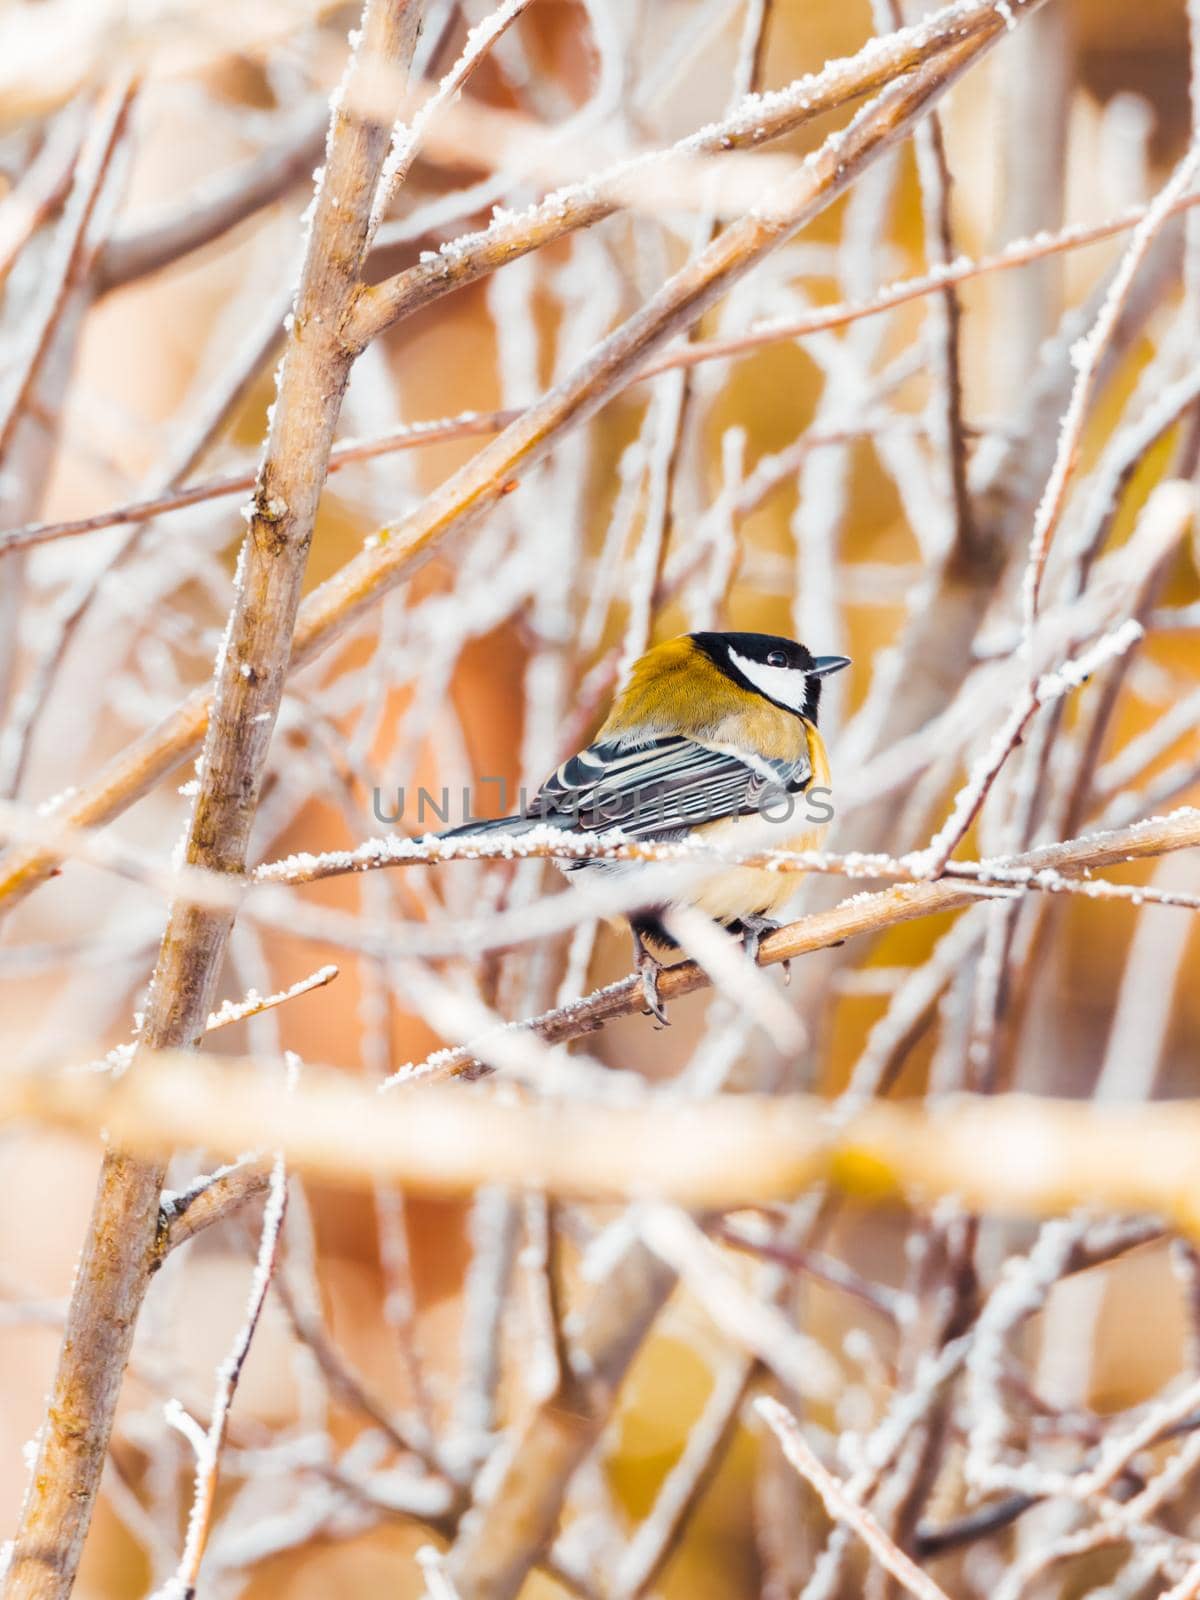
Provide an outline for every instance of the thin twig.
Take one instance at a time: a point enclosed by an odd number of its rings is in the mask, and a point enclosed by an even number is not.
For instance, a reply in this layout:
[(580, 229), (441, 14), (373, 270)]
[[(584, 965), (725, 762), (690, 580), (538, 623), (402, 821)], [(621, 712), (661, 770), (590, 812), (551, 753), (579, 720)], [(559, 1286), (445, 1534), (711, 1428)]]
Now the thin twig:
[[(70, 538), (123, 524), (138, 523), (215, 499), (242, 493), (255, 487), (256, 474), (253, 470), (174, 489), (85, 517), (57, 523), (37, 523), (0, 533), (0, 553), (28, 548), (63, 538)], [(327, 471), (333, 473), (347, 466), (392, 453), (500, 431), (516, 419), (520, 412), (510, 409), (401, 425), (388, 433), (369, 440), (346, 440), (332, 448)]]
[[(679, 368), (751, 354), (772, 344), (806, 338), (884, 313), (919, 299), (935, 296), (978, 277), (1033, 264), (1063, 251), (1086, 247), (1135, 228), (1146, 216), (1148, 207), (1137, 207), (1099, 224), (1079, 224), (1030, 239), (1017, 239), (999, 253), (972, 260), (960, 255), (940, 270), (888, 284), (871, 302), (826, 305), (800, 316), (752, 325), (746, 333), (705, 340), (694, 340), (653, 359), (629, 378), (630, 385)], [(76, 519), (0, 531), (0, 552), (143, 520), (253, 488), (254, 473), (241, 473), (215, 479)], [(330, 455), (329, 472), (385, 454), (503, 430), (522, 413), (509, 409), (404, 424), (378, 438), (337, 444)], [(808, 435), (806, 449), (847, 442), (860, 434), (854, 429)], [(1172, 204), (1172, 216), (1200, 205), (1200, 194), (1182, 196)], [(900, 419), (894, 426), (913, 426), (913, 421)]]
[(42, 148), (16, 185), (0, 202), (0, 284), (4, 281), (25, 246), (68, 195), (79, 155), (83, 130), (81, 119), (69, 109), (55, 121)]
[(191, 1600), (195, 1594), (214, 1509), (221, 1455), (234, 1395), (266, 1298), (275, 1266), (287, 1197), (287, 1178), (282, 1158), (277, 1157), (271, 1175), (258, 1255), (245, 1318), (227, 1357), (219, 1368), (209, 1428), (200, 1432), (179, 1406), (173, 1409), (170, 1417), (193, 1443), (196, 1453), (195, 1481), (184, 1546), (175, 1576), (163, 1591), (164, 1600)]
[(819, 1494), (829, 1515), (836, 1521), (848, 1525), (898, 1583), (918, 1600), (949, 1600), (946, 1592), (918, 1567), (889, 1537), (872, 1514), (847, 1494), (844, 1484), (821, 1463), (789, 1411), (777, 1401), (762, 1396), (755, 1403), (755, 1408), (777, 1436), (789, 1461)]
[(1102, 354), (1114, 333), (1134, 279), (1156, 237), (1169, 218), (1173, 205), (1190, 187), (1200, 161), (1200, 142), (1192, 144), (1137, 226), (1098, 315), (1087, 335), (1072, 352), (1077, 375), (1068, 406), (1062, 420), (1054, 464), (1035, 517), (1023, 583), (1022, 602), (1027, 648), (1031, 648), (1030, 636), (1036, 624), (1042, 580), (1050, 544), (1064, 507), (1067, 486), (1077, 458), (1084, 426), (1095, 389)]
[[(812, 914), (764, 938), (759, 950), (760, 963), (782, 961), (835, 945), (858, 934), (879, 931), (917, 917), (960, 908), (976, 902), (977, 892), (948, 878), (935, 883), (904, 884), (878, 894), (856, 897), (832, 910)], [(1157, 854), (1171, 847), (1185, 848), (1200, 842), (1200, 813), (1186, 810), (1171, 818), (1134, 825), (1129, 830), (1035, 850), (1011, 863), (1018, 869), (1068, 874), (1131, 858), (1135, 854)], [(627, 979), (580, 1001), (549, 1012), (524, 1024), (552, 1044), (583, 1036), (617, 1017), (641, 1010), (641, 990), (635, 979)], [(474, 1049), (446, 1050), (398, 1076), (403, 1081), (425, 1076), (436, 1077), (472, 1070), (477, 1060)], [(668, 1001), (705, 986), (707, 979), (694, 963), (672, 965), (659, 975), (660, 994)]]
[(165, 1251), (174, 1250), (208, 1228), (228, 1219), (249, 1200), (260, 1194), (269, 1186), (270, 1173), (262, 1167), (245, 1164), (235, 1164), (208, 1175), (179, 1193), (163, 1192), (160, 1227), (165, 1233)]
[[(947, 818), (928, 846), (926, 870), (932, 875), (940, 873), (980, 811), (1001, 769), (1041, 708), (1058, 700), (1072, 684), (1076, 686), (1107, 660), (1120, 656), (1143, 636), (1141, 624), (1129, 619), (1057, 672), (1034, 677), (972, 769)], [(1175, 479), (1159, 484), (1143, 511), (1139, 530), (1149, 546), (1165, 555), (1195, 519), (1197, 501), (1194, 488)], [(1032, 626), (1036, 606), (1026, 590), (1026, 629)]]
[(284, 989), (264, 997), (251, 990), (241, 1001), (226, 1000), (218, 1011), (211, 1014), (207, 1023), (207, 1032), (241, 1022), (329, 984), (338, 976), (339, 969), (334, 964), (327, 964), (315, 972)]
[(108, 89), (97, 108), (80, 159), (73, 192), (57, 243), (55, 262), (45, 276), (45, 287), (37, 313), (31, 320), (26, 345), (0, 404), (0, 459), (7, 453), (20, 413), (31, 391), (70, 292), (81, 276), (89, 250), (88, 230), (116, 149), (124, 134), (135, 93), (133, 81), (128, 78)]
[(816, 1403), (830, 1401), (841, 1389), (841, 1371), (818, 1342), (796, 1331), (783, 1313), (745, 1287), (696, 1224), (681, 1211), (659, 1206), (648, 1208), (640, 1219), (640, 1232), (650, 1247), (673, 1267), (683, 1284), (693, 1293), (724, 1335), (764, 1364), (793, 1394)]
[(143, 220), (136, 218), (115, 231), (99, 252), (93, 277), (98, 296), (155, 273), (217, 239), (283, 195), (291, 187), (309, 179), (314, 163), (321, 158), (328, 121), (328, 108), (322, 101), (291, 117), (276, 141), (246, 162), (208, 182), (160, 214)]

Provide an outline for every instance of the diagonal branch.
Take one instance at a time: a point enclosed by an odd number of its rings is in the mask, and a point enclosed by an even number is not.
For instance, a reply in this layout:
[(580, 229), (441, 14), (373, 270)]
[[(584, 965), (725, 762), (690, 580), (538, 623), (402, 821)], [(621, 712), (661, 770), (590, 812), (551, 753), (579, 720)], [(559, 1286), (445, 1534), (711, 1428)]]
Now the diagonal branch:
[(135, 95), (135, 85), (127, 79), (109, 89), (98, 108), (81, 154), (78, 173), (53, 260), (46, 275), (45, 289), (26, 338), (25, 347), (0, 402), (0, 459), (7, 453), (21, 411), (28, 398), (62, 314), (67, 295), (84, 273), (88, 252), (88, 231), (115, 152), (125, 131)]
[(277, 1261), (287, 1198), (287, 1174), (281, 1157), (276, 1158), (272, 1168), (267, 1204), (264, 1209), (260, 1245), (244, 1321), (225, 1360), (218, 1367), (209, 1429), (202, 1431), (175, 1401), (169, 1402), (168, 1415), (193, 1443), (196, 1459), (192, 1503), (183, 1547), (172, 1589), (190, 1600), (195, 1594), (215, 1508), (221, 1455), (228, 1431), (230, 1411), (244, 1364), (260, 1319)]
[(761, 1397), (755, 1404), (759, 1413), (777, 1435), (788, 1459), (820, 1496), (831, 1518), (852, 1528), (882, 1565), (908, 1593), (920, 1600), (949, 1600), (947, 1594), (898, 1547), (872, 1514), (856, 1501), (842, 1481), (824, 1467), (805, 1438), (796, 1420), (784, 1406), (770, 1397)]
[(270, 1174), (262, 1167), (237, 1162), (205, 1176), (190, 1188), (176, 1194), (163, 1193), (160, 1217), (160, 1229), (165, 1235), (165, 1252), (178, 1248), (208, 1228), (225, 1220), (267, 1188)]
[[(354, 336), (364, 345), (398, 320), (443, 294), (464, 287), (518, 257), (611, 216), (621, 208), (629, 188), (636, 186), (645, 164), (684, 161), (693, 156), (752, 148), (795, 131), (801, 126), (930, 63), (940, 55), (990, 40), (1003, 31), (1004, 23), (991, 0), (952, 4), (915, 26), (871, 42), (853, 58), (828, 63), (820, 73), (768, 95), (752, 97), (731, 116), (670, 148), (619, 166), (583, 184), (558, 191), (523, 216), (495, 224), (479, 234), (363, 292), (353, 323)], [(1029, 10), (1028, 0), (1013, 9)]]
[[(77, 160), (73, 183), (40, 287), (0, 394), (0, 500), (32, 509), (48, 472), (51, 434), (34, 426), (33, 443), (22, 442), (19, 430), (39, 400), (56, 404), (66, 383), (80, 319), (90, 295), (87, 282), (93, 220), (109, 185), (110, 174), (127, 128), (137, 90), (127, 74), (110, 85), (95, 105)], [(25, 564), (19, 553), (6, 560), (0, 552), (0, 708), (7, 706), (16, 677), (18, 623), (23, 603)]]
[[(959, 910), (978, 901), (981, 884), (948, 876), (936, 882), (904, 883), (875, 894), (856, 895), (829, 910), (813, 913), (763, 938), (758, 955), (761, 964), (784, 962), (925, 916)], [(1170, 816), (1132, 825), (1130, 829), (1049, 845), (1010, 859), (1005, 872), (992, 880), (1018, 882), (1027, 875), (1049, 874), (1045, 881), (1064, 880), (1118, 863), (1200, 845), (1200, 812), (1186, 807)], [(638, 1013), (644, 1004), (638, 978), (631, 977), (521, 1024), (551, 1045), (582, 1037), (622, 1016)], [(475, 1046), (444, 1050), (412, 1068), (402, 1069), (391, 1082), (405, 1083), (414, 1078), (442, 1077), (476, 1070), (485, 1041), (477, 1039)], [(660, 995), (666, 1003), (707, 986), (709, 979), (695, 962), (683, 962), (664, 969), (658, 978)]]
[(280, 197), (290, 188), (309, 176), (324, 147), (327, 117), (324, 104), (302, 110), (270, 146), (229, 172), (223, 172), (164, 213), (117, 229), (100, 250), (93, 274), (97, 297), (161, 270), (221, 236)]
[[(753, 323), (745, 332), (678, 345), (651, 360), (626, 380), (631, 385), (670, 370), (750, 354), (769, 345), (800, 339), (879, 315), (985, 275), (1028, 267), (1063, 251), (1084, 248), (1134, 228), (1145, 215), (1145, 207), (1135, 207), (1099, 224), (1077, 225), (1032, 239), (1017, 239), (996, 254), (975, 258), (960, 254), (946, 268), (893, 282), (869, 302), (842, 302), (810, 309), (802, 315)], [(217, 477), (82, 517), (55, 523), (33, 523), (0, 531), (0, 554), (63, 538), (75, 537), (123, 523), (140, 522), (254, 487), (255, 473), (246, 472)], [(374, 438), (341, 441), (331, 453), (329, 471), (391, 453), (499, 431), (523, 414), (518, 408), (486, 412), (467, 411), (458, 416), (405, 423)], [(807, 434), (804, 448), (849, 442), (851, 430)], [(1200, 205), (1200, 194), (1188, 194), (1175, 201), (1171, 214), (1182, 214)]]
[[(928, 341), (937, 384), (929, 408), (938, 425), (954, 512), (954, 542), (967, 560), (974, 537), (974, 519), (967, 478), (967, 450), (963, 408), (962, 305), (956, 286), (946, 282), (939, 299), (931, 302)], [(930, 272), (943, 272), (952, 265), (955, 255), (951, 211), (952, 178), (941, 117), (934, 112), (919, 129), (914, 141), (921, 188), (927, 266)], [(903, 17), (900, 0), (886, 0), (886, 9), (896, 27)]]

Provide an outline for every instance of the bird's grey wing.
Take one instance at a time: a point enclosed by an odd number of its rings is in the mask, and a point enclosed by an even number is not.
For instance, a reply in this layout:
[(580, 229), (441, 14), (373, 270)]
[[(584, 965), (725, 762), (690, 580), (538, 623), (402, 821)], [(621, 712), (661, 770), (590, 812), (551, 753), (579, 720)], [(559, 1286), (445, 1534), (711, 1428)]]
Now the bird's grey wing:
[(614, 740), (594, 744), (565, 762), (540, 790), (529, 811), (588, 833), (618, 828), (634, 839), (670, 839), (702, 823), (755, 812), (769, 794), (802, 790), (811, 778), (811, 766), (806, 756), (791, 762), (743, 758), (731, 751), (681, 737), (671, 737), (631, 748)]

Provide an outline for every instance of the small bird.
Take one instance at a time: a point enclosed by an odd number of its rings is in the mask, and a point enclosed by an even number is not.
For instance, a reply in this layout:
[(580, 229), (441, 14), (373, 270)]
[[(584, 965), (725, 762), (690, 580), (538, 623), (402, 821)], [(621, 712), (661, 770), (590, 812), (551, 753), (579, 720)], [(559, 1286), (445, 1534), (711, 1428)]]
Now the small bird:
[[(814, 657), (805, 646), (787, 638), (754, 632), (704, 632), (681, 635), (651, 649), (637, 661), (594, 741), (557, 768), (522, 814), (452, 829), (441, 838), (501, 831), (520, 833), (545, 824), (586, 836), (618, 829), (633, 841), (664, 842), (695, 838), (735, 850), (756, 816), (773, 815), (770, 804), (807, 791), (822, 792), (823, 822), (831, 818), (829, 765), (817, 720), (823, 678), (851, 664), (844, 655)], [(661, 920), (673, 903), (697, 907), (742, 940), (748, 954), (755, 955), (761, 935), (779, 926), (767, 916), (787, 899), (795, 884), (784, 874), (735, 865), (714, 873), (668, 904), (648, 904), (629, 913), (635, 961), (648, 1011), (663, 1023), (667, 1021), (656, 983), (662, 964), (647, 948), (648, 942), (670, 951), (677, 946)], [(561, 863), (564, 871), (647, 872), (644, 863), (595, 859)], [(787, 838), (789, 849), (815, 848), (824, 829), (811, 826)]]

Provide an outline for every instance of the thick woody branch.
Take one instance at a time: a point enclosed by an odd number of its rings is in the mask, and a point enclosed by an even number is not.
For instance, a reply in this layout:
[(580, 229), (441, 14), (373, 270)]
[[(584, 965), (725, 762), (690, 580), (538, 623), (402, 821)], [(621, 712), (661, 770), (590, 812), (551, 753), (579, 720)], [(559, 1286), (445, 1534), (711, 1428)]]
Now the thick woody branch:
[[(290, 661), (301, 666), (332, 644), (358, 617), (417, 569), (446, 537), (481, 517), (508, 492), (516, 477), (542, 459), (565, 432), (589, 419), (671, 335), (688, 327), (744, 274), (846, 190), (872, 162), (907, 133), (923, 113), (1004, 31), (1004, 21), (990, 4), (980, 8), (978, 31), (945, 47), (913, 73), (884, 90), (843, 132), (831, 136), (774, 204), (731, 225), (596, 350), (594, 354), (446, 482), (397, 528), (386, 530), (375, 543), (312, 594), (300, 608)], [(198, 690), (161, 724), (125, 752), (62, 813), (67, 820), (87, 825), (110, 820), (190, 754), (204, 737), (210, 710), (209, 696)], [(0, 903), (27, 893), (53, 869), (54, 859), (40, 852), (15, 853), (0, 880)], [(1012, 12), (1029, 10), (1041, 0), (1013, 0)], [(875, 67), (869, 63), (863, 81), (874, 82)], [(955, 9), (955, 31), (961, 24), (961, 12)]]
[[(319, 190), (268, 440), (240, 564), (235, 604), (217, 662), (214, 707), (186, 849), (187, 863), (228, 875), (242, 870), (285, 677), (307, 553), (342, 397), (353, 359), (341, 334), (366, 249), (370, 209), (388, 143), (388, 130), (336, 105), (330, 130), (326, 180)], [(89, 1234), (75, 1281), (60, 1360), (4, 1590), (6, 1600), (59, 1600), (70, 1593), (90, 1520), (140, 1303), (162, 1247), (159, 1202), (164, 1170), (160, 1162), (129, 1155), (116, 1138), (105, 1155)], [(193, 1047), (204, 1032), (233, 916), (232, 910), (175, 904), (161, 944), (143, 1030), (143, 1048)], [(404, 68), (411, 57), (419, 21), (416, 6), (367, 0), (361, 44), (351, 64), (347, 88), (378, 63)], [(145, 1076), (145, 1063), (136, 1057), (128, 1075)]]

